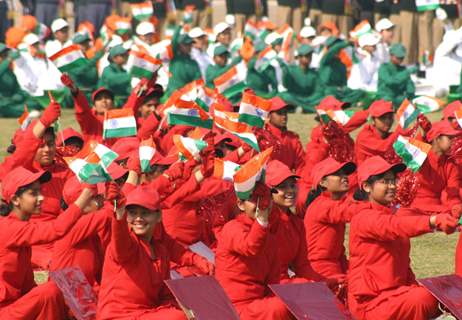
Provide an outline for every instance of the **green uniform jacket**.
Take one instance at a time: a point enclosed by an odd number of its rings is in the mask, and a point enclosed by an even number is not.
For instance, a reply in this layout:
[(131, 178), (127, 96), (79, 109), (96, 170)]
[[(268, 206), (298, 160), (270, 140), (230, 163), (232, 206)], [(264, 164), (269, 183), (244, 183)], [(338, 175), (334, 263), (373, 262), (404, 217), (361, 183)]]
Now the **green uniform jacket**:
[(97, 88), (98, 80), (98, 73), (96, 65), (98, 60), (104, 55), (104, 51), (99, 51), (93, 58), (84, 60), (87, 62), (83, 66), (69, 71), (69, 74), (74, 81), (76, 85), (80, 89), (84, 91), (88, 91), (93, 92)]
[(192, 59), (189, 55), (184, 55), (179, 52), (178, 47), (178, 39), (180, 28), (177, 28), (173, 37), (172, 42), (172, 48), (174, 56), (169, 65), (169, 71), (171, 75), (168, 83), (167, 88), (165, 95), (168, 98), (174, 91), (183, 87), (187, 84), (193, 81), (201, 78), (201, 74), (199, 66), (196, 61)]
[(378, 72), (378, 87), (377, 96), (388, 101), (392, 101), (396, 109), (400, 105), (405, 98), (412, 99), (415, 94), (415, 85), (411, 79), (409, 71), (403, 66), (397, 66), (389, 62), (381, 65)]
[(305, 70), (297, 65), (291, 65), (283, 68), (283, 84), (287, 91), (279, 94), (284, 101), (295, 106), (301, 106), (305, 112), (314, 112), (314, 106), (316, 106), (323, 97), (323, 93), (318, 80), (318, 73), (314, 70), (309, 68)]
[(246, 80), (248, 87), (254, 90), (257, 95), (267, 98), (273, 97), (277, 92), (278, 85), (276, 76), (276, 72), (273, 66), (269, 65), (266, 69), (260, 72), (255, 69), (255, 64), (257, 60), (256, 56), (249, 61), (248, 66), (248, 72)]
[(131, 90), (131, 76), (123, 68), (119, 66), (114, 63), (112, 63), (104, 69), (101, 78), (99, 82), (99, 86), (103, 86), (113, 92), (115, 96), (115, 102), (117, 106), (123, 105), (130, 94)]
[(29, 110), (34, 109), (39, 109), (40, 107), (29, 94), (21, 89), (15, 75), (9, 67), (10, 63), (10, 60), (6, 59), (0, 63), (0, 117), (11, 117), (15, 118), (20, 116), (23, 113), (24, 105), (28, 105)]

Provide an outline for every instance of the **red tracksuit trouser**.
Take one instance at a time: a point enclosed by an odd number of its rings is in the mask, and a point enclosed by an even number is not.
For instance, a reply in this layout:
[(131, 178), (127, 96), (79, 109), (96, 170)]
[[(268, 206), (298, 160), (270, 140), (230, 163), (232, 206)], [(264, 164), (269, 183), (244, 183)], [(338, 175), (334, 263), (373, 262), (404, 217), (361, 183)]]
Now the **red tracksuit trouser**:
[(0, 309), (0, 319), (11, 320), (61, 320), (65, 318), (65, 305), (63, 296), (61, 292), (53, 282), (49, 282), (34, 288), (26, 294), (11, 304)]
[(294, 319), (285, 305), (282, 300), (277, 297), (267, 297), (269, 298), (258, 299), (248, 304), (236, 306), (238, 312), (241, 320), (285, 320)]

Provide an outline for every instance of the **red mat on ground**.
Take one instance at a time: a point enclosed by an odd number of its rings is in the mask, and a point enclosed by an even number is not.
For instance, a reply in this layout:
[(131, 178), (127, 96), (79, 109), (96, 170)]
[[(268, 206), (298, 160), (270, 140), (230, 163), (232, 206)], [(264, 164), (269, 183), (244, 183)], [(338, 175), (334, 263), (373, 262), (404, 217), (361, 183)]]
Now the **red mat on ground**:
[(436, 277), (421, 279), (417, 280), (419, 283), (432, 293), (435, 298), (442, 304), (458, 319), (462, 320), (462, 278), (457, 275), (445, 275)]
[(202, 276), (200, 277), (191, 277), (175, 280), (166, 280), (165, 282), (179, 303), (185, 308), (191, 310), (196, 320), (214, 320), (218, 319), (223, 320), (239, 320), (239, 317), (231, 302), (218, 282), (212, 276)]
[(309, 283), (279, 284), (274, 284), (269, 286), (276, 296), (278, 296), (286, 305), (289, 310), (297, 319), (330, 320), (334, 319), (338, 320), (345, 319), (352, 319), (341, 303), (334, 295), (324, 282), (310, 282)]

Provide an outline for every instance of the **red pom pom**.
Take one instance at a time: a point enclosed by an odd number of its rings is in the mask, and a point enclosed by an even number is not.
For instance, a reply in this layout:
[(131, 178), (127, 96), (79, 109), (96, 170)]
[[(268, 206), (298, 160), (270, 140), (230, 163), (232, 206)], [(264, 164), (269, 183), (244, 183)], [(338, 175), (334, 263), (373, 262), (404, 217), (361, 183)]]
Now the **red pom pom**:
[(416, 195), (417, 189), (419, 185), (417, 177), (414, 172), (409, 169), (399, 174), (398, 177), (399, 179), (397, 185), (396, 196), (393, 204), (395, 205), (398, 204), (403, 207), (409, 207), (413, 201)]
[(323, 134), (329, 145), (329, 151), (328, 149), (329, 156), (333, 158), (339, 162), (355, 162), (354, 143), (348, 134), (343, 131), (335, 121), (330, 121), (328, 124), (323, 126)]
[(457, 136), (453, 138), (451, 142), (451, 150), (450, 148), (449, 158), (454, 160), (458, 165), (462, 165), (462, 136)]

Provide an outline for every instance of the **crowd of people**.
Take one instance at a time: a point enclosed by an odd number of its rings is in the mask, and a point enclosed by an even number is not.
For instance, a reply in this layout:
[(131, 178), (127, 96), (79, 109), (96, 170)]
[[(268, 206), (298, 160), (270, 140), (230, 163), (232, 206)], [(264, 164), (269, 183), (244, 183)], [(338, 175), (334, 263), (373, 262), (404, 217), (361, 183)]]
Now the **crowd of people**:
[[(356, 319), (432, 319), (442, 313), (435, 297), (417, 282), (410, 264), (411, 238), (431, 232), (453, 233), (458, 230), (462, 209), (460, 166), (462, 162), (462, 104), (456, 91), (448, 103), (429, 97), (416, 103), (415, 67), (404, 63), (409, 56), (406, 46), (394, 40), (400, 29), (392, 17), (360, 22), (345, 34), (339, 27), (343, 20), (332, 16), (328, 20), (297, 26), (279, 25), (258, 15), (234, 13), (236, 19), (218, 22), (211, 31), (199, 26), (186, 11), (178, 24), (159, 29), (159, 19), (153, 19), (153, 6), (142, 4), (131, 18), (113, 14), (101, 20), (101, 28), (88, 21), (80, 21), (72, 38), (68, 21), (60, 18), (48, 22), (26, 14), (18, 27), (10, 27), (0, 48), (0, 115), (19, 118), (19, 124), (0, 168), (1, 194), (0, 217), (0, 319), (72, 319), (73, 315), (54, 279), (37, 286), (33, 270), (56, 272), (73, 266), (79, 270), (97, 298), (96, 319), (186, 319), (185, 313), (164, 283), (174, 274), (180, 277), (215, 276), (241, 319), (290, 319), (294, 317), (280, 298), (270, 293), (269, 284), (323, 282)], [(298, 135), (288, 128), (292, 112), (316, 112), (316, 123), (304, 148)], [(60, 127), (61, 110), (72, 107), (80, 130)], [(189, 248), (200, 242), (216, 256), (213, 262)], [(455, 273), (462, 276), (462, 240), (455, 250)], [(442, 118), (432, 123), (424, 114), (442, 109)], [(344, 243), (347, 223), (350, 227), (348, 256)], [(435, 14), (433, 7), (423, 13)], [(350, 134), (359, 129), (356, 139)]]

